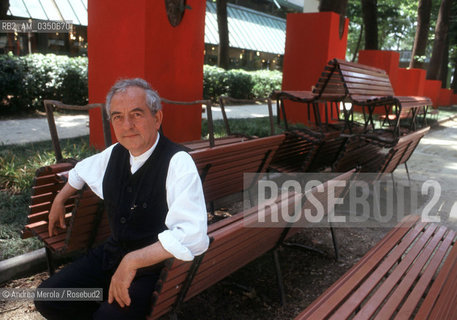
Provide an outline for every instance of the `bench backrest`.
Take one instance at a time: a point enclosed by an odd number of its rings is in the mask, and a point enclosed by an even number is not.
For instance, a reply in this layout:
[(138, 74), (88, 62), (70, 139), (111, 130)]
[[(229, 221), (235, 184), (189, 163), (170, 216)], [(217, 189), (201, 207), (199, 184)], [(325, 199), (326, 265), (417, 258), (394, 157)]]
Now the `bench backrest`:
[[(86, 188), (80, 191), (69, 199), (66, 203), (66, 213), (65, 217), (67, 226), (67, 230), (62, 230), (58, 229), (59, 234), (50, 238), (48, 234), (48, 217), (51, 206), (54, 199), (65, 183), (67, 173), (74, 165), (74, 163), (59, 163), (38, 169), (36, 175), (32, 189), (31, 203), (29, 207), (29, 212), (27, 224), (23, 229), (22, 237), (26, 238), (34, 235), (44, 242), (46, 246), (54, 252), (74, 251), (87, 248), (106, 239), (109, 234), (109, 227), (102, 230), (101, 226), (107, 226), (107, 218), (103, 211), (101, 204), (101, 200), (90, 190)], [(73, 228), (77, 231), (72, 232)]]
[(320, 145), (323, 137), (317, 133), (300, 131), (294, 131), (290, 132), (286, 132), (284, 140), (276, 152), (270, 164), (270, 168), (272, 171), (287, 172), (303, 172), (307, 171), (312, 161), (314, 156)]
[(361, 64), (349, 62), (341, 59), (333, 59), (327, 65), (312, 92), (317, 95), (319, 99), (338, 101), (343, 101), (348, 97), (352, 100), (361, 102), (374, 99), (380, 97), (391, 97), (395, 95), (388, 75), (384, 70)]
[(284, 135), (270, 136), (272, 137), (259, 138), (231, 144), (198, 150), (190, 152), (199, 172), (203, 182), (203, 188), (205, 195), (205, 200), (209, 202), (244, 190), (243, 180), (245, 172), (252, 173), (260, 173), (265, 171), (269, 164), (276, 150), (284, 139)]

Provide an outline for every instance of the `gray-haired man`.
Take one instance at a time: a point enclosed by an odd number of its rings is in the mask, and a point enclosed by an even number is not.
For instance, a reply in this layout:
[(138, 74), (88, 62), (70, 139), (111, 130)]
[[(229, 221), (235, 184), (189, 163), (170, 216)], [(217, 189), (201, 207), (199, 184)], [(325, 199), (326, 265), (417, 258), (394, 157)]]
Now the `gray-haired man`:
[(172, 257), (183, 260), (192, 260), (194, 256), (203, 253), (208, 246), (206, 211), (200, 178), (191, 157), (177, 145), (158, 133), (163, 116), (159, 97), (146, 81), (139, 79), (120, 80), (112, 87), (107, 96), (106, 106), (118, 143), (97, 154), (78, 163), (69, 173), (69, 181), (55, 199), (49, 215), (49, 234), (55, 233), (57, 226), (64, 228), (64, 203), (69, 197), (86, 184), (103, 200), (107, 209), (112, 236), (104, 244), (93, 249), (86, 255), (63, 269), (41, 284), (40, 288), (104, 288), (106, 301), (100, 303), (53, 301), (34, 301), (37, 308), (47, 319), (61, 319), (91, 317), (98, 319), (142, 319), (150, 312), (150, 300), (158, 274), (160, 262)]

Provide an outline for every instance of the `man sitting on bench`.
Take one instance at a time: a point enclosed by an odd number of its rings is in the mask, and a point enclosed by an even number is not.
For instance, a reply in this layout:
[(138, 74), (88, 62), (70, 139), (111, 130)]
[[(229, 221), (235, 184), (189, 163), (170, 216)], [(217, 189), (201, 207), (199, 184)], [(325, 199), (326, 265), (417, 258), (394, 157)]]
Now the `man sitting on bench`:
[(163, 116), (159, 97), (146, 81), (139, 79), (119, 80), (110, 90), (106, 99), (106, 108), (119, 142), (99, 153), (80, 162), (69, 173), (68, 181), (53, 203), (49, 216), (49, 233), (54, 235), (57, 227), (64, 228), (65, 201), (86, 183), (104, 202), (112, 234), (104, 244), (92, 249), (84, 256), (43, 282), (39, 288), (103, 288), (103, 302), (59, 301), (34, 301), (38, 311), (48, 319), (144, 319), (151, 309), (151, 298), (160, 270), (160, 262), (172, 257), (187, 261), (204, 252), (208, 247), (206, 207), (200, 178), (192, 158), (179, 146), (158, 133)]

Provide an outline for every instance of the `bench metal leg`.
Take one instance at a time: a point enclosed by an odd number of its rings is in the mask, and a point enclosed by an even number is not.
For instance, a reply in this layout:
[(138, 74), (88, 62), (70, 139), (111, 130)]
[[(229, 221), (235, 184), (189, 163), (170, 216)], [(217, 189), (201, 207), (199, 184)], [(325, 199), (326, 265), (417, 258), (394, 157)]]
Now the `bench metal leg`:
[(411, 184), (411, 181), (409, 172), (408, 167), (406, 161), (404, 164), (406, 171), (409, 183)]
[(47, 262), (48, 270), (49, 275), (52, 276), (55, 272), (55, 266), (53, 262), (52, 251), (47, 247), (45, 247), (46, 257)]
[(335, 261), (338, 262), (339, 260), (339, 256), (338, 245), (337, 240), (335, 235), (333, 226), (331, 224), (330, 226), (330, 230), (332, 238), (332, 242), (334, 247), (335, 257)]
[(285, 306), (286, 304), (285, 292), (283, 280), (280, 265), (278, 253), (278, 249), (274, 249), (273, 252), (273, 256), (275, 265), (275, 269), (276, 273), (278, 286), (280, 297), (280, 301), (282, 306)]

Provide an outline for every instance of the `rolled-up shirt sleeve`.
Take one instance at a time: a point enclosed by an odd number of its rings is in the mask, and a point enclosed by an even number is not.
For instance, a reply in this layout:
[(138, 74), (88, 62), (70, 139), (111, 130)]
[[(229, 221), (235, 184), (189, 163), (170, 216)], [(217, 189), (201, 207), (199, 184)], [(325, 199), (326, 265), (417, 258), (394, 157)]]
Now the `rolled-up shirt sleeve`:
[(74, 189), (81, 190), (86, 183), (96, 195), (102, 199), (103, 199), (103, 179), (111, 154), (112, 150), (115, 145), (112, 145), (101, 152), (87, 158), (77, 163), (73, 169), (69, 171), (68, 182)]
[(169, 252), (178, 259), (186, 261), (193, 260), (194, 257), (206, 251), (209, 244), (209, 239), (207, 235), (207, 215), (206, 208), (201, 181), (194, 163), (190, 155), (185, 152), (178, 152), (171, 159), (166, 180), (168, 212), (165, 223), (168, 229), (159, 234), (158, 238), (165, 250)]

